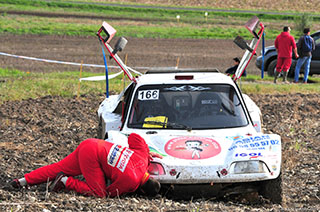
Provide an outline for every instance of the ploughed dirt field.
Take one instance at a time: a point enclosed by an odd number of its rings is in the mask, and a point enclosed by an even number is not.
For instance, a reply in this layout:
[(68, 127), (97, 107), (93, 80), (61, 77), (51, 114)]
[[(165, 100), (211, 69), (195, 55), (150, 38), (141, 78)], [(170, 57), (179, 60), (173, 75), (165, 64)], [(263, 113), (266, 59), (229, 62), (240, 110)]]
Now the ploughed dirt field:
[[(131, 67), (174, 67), (178, 65), (181, 68), (217, 68), (222, 72), (234, 64), (232, 58), (237, 57), (241, 58), (244, 51), (234, 44), (233, 40), (209, 39), (156, 39), (152, 38), (148, 39), (131, 38), (127, 38), (128, 44), (122, 52), (119, 52), (120, 57)], [(102, 51), (97, 37), (38, 36), (32, 35), (0, 35), (1, 46), (0, 47), (0, 52), (30, 57), (78, 63), (95, 64), (104, 65), (103, 60)], [(30, 60), (1, 56), (0, 54), (0, 67), (5, 68), (5, 67), (28, 71), (36, 71), (45, 72), (54, 71), (79, 70), (79, 66), (66, 65)], [(260, 70), (255, 67), (255, 57), (247, 69), (248, 73), (260, 73)], [(104, 68), (96, 68), (84, 67), (82, 71), (91, 71), (104, 73)], [(113, 60), (108, 60), (108, 66), (116, 65)], [(116, 37), (110, 42), (113, 47), (118, 38)], [(267, 41), (265, 45), (272, 45), (273, 41)], [(146, 69), (136, 69), (143, 72)], [(260, 55), (260, 48), (258, 52)], [(127, 54), (127, 60), (125, 58)]]
[(80, 142), (87, 138), (96, 136), (97, 121), (95, 113), (103, 96), (83, 96), (79, 99), (47, 96), (37, 99), (30, 99), (19, 101), (6, 102), (0, 106), (0, 211), (14, 211), (18, 210), (37, 211), (64, 211), (68, 210), (73, 211), (177, 211), (249, 211), (256, 210), (261, 211), (273, 209), (277, 211), (282, 209), (290, 211), (320, 211), (320, 184), (319, 180), (320, 170), (320, 147), (319, 143), (320, 137), (319, 127), (320, 113), (320, 94), (314, 94), (306, 95), (302, 94), (295, 94), (289, 98), (285, 95), (255, 95), (251, 96), (262, 110), (264, 125), (266, 133), (276, 133), (282, 135), (283, 149), (283, 205), (272, 204), (267, 200), (254, 194), (244, 197), (230, 197), (217, 200), (213, 197), (207, 197), (202, 199), (178, 200), (167, 199), (164, 195), (153, 198), (147, 198), (136, 194), (112, 199), (102, 199), (81, 196), (72, 192), (54, 193), (47, 193), (45, 184), (34, 186), (28, 190), (16, 191), (10, 188), (7, 184), (10, 179), (23, 176), (23, 174), (41, 166), (58, 161), (73, 151)]
[[(320, 94), (267, 95), (263, 94), (250, 95), (262, 110), (265, 133), (276, 133), (281, 135), (282, 139), (283, 161), (282, 171), (283, 191), (283, 201), (282, 205), (270, 203), (267, 199), (255, 194), (217, 199), (213, 197), (206, 197), (202, 199), (173, 200), (160, 195), (154, 198), (148, 198), (135, 194), (111, 199), (107, 198), (103, 199), (82, 196), (72, 192), (53, 193), (47, 192), (45, 184), (18, 191), (12, 189), (8, 184), (10, 180), (41, 166), (56, 162), (72, 152), (81, 141), (90, 137), (95, 137), (97, 128), (96, 111), (104, 96), (84, 95), (80, 99), (49, 96), (40, 98), (6, 102), (0, 106), (0, 211), (180, 211), (298, 211), (320, 211), (320, 201)], [(175, 66), (179, 57), (179, 67), (216, 67), (223, 70), (232, 64), (232, 57), (242, 55), (242, 51), (230, 40), (203, 40), (137, 39), (130, 38), (127, 48), (120, 55), (128, 54), (127, 64), (133, 67), (150, 66)], [(100, 47), (97, 38), (75, 37), (38, 36), (9, 36), (1, 35), (0, 51), (13, 54), (72, 62), (80, 62), (96, 64), (103, 64)], [(30, 71), (37, 71), (42, 72), (55, 71), (78, 70), (78, 67), (25, 60), (0, 56), (0, 67), (7, 67)], [(95, 71), (103, 73), (103, 69), (85, 68), (85, 71)], [(248, 72), (258, 72), (252, 62)]]

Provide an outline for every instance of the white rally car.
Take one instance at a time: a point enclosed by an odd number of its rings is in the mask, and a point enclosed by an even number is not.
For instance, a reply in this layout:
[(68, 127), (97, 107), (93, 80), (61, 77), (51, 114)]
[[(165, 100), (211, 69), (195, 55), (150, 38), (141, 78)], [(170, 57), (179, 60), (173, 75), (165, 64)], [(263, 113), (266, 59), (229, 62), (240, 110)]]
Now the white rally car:
[[(160, 181), (163, 188), (167, 187), (173, 191), (181, 191), (192, 196), (212, 194), (217, 196), (257, 191), (275, 203), (280, 203), (282, 199), (281, 176), (281, 139), (279, 135), (273, 134), (263, 134), (262, 130), (261, 113), (256, 104), (246, 95), (242, 93), (234, 79), (221, 73), (214, 69), (171, 69), (149, 71), (133, 80), (129, 86), (119, 95), (113, 95), (103, 101), (98, 109), (99, 127), (99, 137), (121, 145), (127, 146), (127, 136), (131, 133), (137, 133), (145, 139), (151, 151), (161, 154), (163, 159), (155, 158), (148, 169), (152, 177)], [(248, 62), (248, 57), (255, 52), (247, 50), (242, 62)], [(258, 42), (254, 41), (249, 46), (254, 49)], [(180, 188), (189, 189), (188, 192)]]

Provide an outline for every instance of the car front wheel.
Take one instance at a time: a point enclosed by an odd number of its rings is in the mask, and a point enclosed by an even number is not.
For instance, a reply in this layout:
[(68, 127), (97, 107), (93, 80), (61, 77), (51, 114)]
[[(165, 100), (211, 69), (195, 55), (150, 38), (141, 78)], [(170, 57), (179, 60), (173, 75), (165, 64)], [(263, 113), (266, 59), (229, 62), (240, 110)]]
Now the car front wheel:
[(277, 204), (281, 204), (282, 200), (282, 176), (280, 172), (280, 175), (275, 179), (262, 181), (259, 187), (259, 193), (264, 197), (268, 199), (272, 202)]
[(276, 72), (276, 68), (277, 60), (275, 59), (272, 61), (271, 61), (268, 67), (267, 72), (268, 70), (268, 75), (270, 76), (274, 76), (275, 72)]

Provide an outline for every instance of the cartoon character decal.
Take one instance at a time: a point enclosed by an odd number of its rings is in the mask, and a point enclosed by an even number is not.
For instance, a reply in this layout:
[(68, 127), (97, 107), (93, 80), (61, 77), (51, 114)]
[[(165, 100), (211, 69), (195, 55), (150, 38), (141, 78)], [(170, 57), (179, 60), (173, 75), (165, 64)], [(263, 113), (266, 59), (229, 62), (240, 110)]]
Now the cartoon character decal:
[(204, 147), (200, 146), (202, 145), (202, 141), (198, 140), (187, 140), (185, 143), (187, 150), (192, 151), (192, 159), (194, 159), (195, 155), (196, 155), (199, 160), (200, 158), (200, 152), (204, 150), (202, 148), (209, 146), (208, 145), (207, 143)]
[(183, 159), (187, 159), (196, 160), (205, 159), (216, 156), (217, 155), (221, 152), (221, 148), (219, 144), (219, 143), (212, 139), (203, 137), (199, 137), (193, 136), (195, 137), (180, 137), (172, 139), (167, 142), (165, 146), (165, 150), (167, 154), (177, 158)]

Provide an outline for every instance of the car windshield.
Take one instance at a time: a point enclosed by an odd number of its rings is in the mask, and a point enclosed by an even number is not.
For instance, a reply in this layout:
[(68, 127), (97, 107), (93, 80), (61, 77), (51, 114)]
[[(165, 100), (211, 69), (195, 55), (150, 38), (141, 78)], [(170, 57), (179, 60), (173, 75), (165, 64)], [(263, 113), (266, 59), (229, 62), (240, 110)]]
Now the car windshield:
[(238, 127), (244, 126), (248, 124), (248, 120), (244, 112), (244, 109), (233, 87), (229, 85), (221, 84), (182, 84), (180, 85), (151, 85), (139, 87), (135, 93), (130, 112), (128, 124), (128, 128), (155, 128), (178, 129), (212, 129)]

